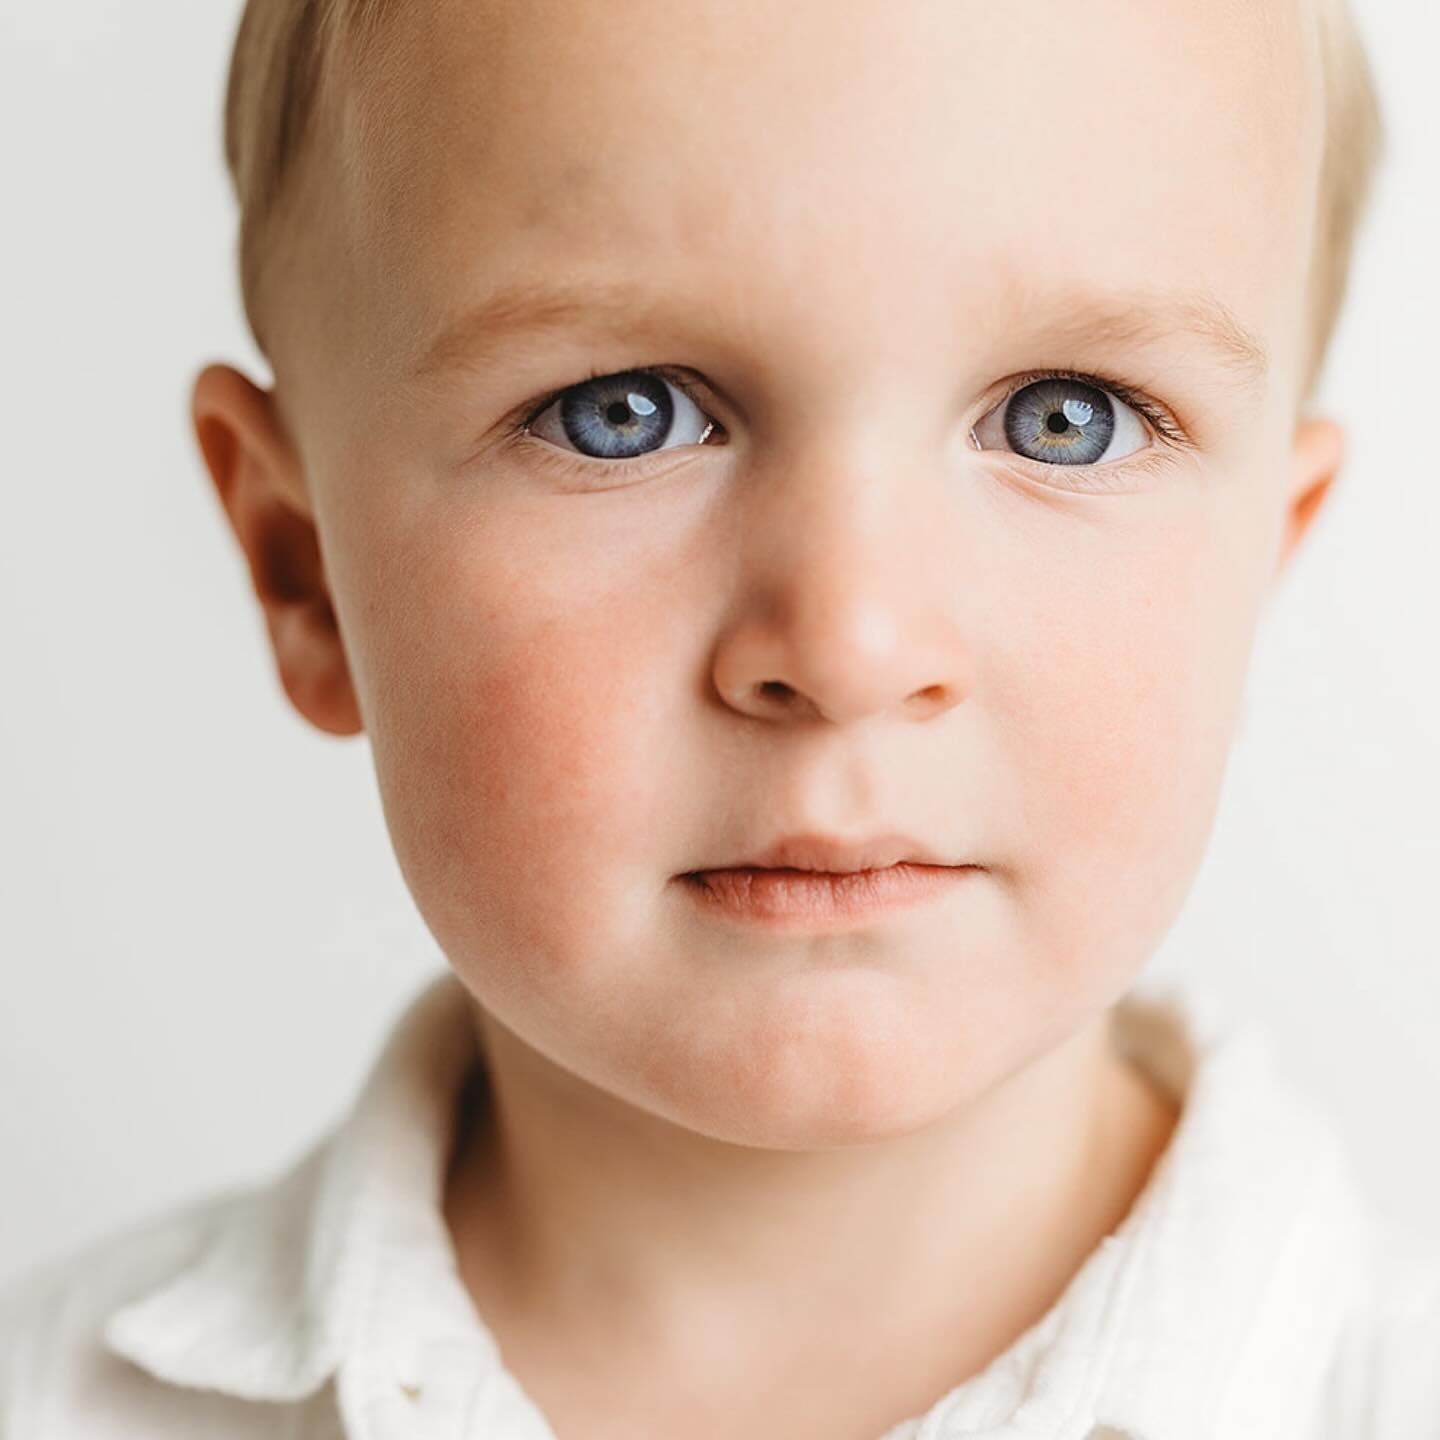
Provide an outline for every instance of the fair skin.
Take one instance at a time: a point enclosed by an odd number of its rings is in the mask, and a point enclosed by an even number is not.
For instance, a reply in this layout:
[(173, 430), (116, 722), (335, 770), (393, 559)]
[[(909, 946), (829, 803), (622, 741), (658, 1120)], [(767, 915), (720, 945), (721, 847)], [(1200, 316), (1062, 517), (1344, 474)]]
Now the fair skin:
[[(383, 146), (364, 147), (300, 253), (271, 392), (216, 364), (195, 384), (194, 423), (215, 484), (249, 561), (286, 694), (328, 734), (368, 733), (397, 860), (427, 925), (474, 999), (494, 1100), (456, 1145), (444, 1205), (463, 1280), (558, 1437), (693, 1433), (872, 1440), (981, 1369), (1041, 1316), (1142, 1190), (1177, 1114), (1108, 1044), (1107, 1018), (1179, 912), (1207, 841), (1259, 613), (1340, 468), (1340, 428), (1296, 413), (1321, 101), (1299, 0), (1223, 9), (1183, 0), (966, 7), (940, 0), (704, 0), (692, 6), (493, 3), (412, 7), (395, 22)], [(678, 877), (793, 832), (902, 830), (983, 871), (940, 899), (836, 934), (758, 934), (702, 912)], [(716, 429), (616, 465), (504, 427), (586, 377), (662, 365)], [(1062, 466), (1013, 451), (991, 415), (1027, 372), (1060, 369), (1122, 382), (1161, 409), (1179, 440), (1140, 420), (1104, 462)], [(546, 326), (522, 306), (419, 367), (459, 318), (517, 285), (568, 288), (578, 305)], [(1192, 331), (1200, 294), (1231, 317), (1231, 344)], [(1098, 298), (1158, 328), (1100, 324), (1084, 307)], [(1263, 370), (1245, 361), (1234, 326), (1269, 352)], [(602, 315), (601, 292), (624, 288), (624, 308)]]

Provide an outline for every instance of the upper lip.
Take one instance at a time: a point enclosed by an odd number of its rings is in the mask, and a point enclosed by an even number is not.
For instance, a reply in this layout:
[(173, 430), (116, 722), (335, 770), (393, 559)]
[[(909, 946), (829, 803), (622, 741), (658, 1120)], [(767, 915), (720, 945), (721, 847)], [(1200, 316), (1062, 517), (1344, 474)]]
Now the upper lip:
[(887, 867), (900, 862), (949, 866), (958, 863), (946, 859), (919, 840), (896, 832), (852, 839), (814, 834), (786, 836), (763, 851), (748, 858), (737, 858), (709, 869), (747, 868), (792, 869), (832, 873), (849, 873)]

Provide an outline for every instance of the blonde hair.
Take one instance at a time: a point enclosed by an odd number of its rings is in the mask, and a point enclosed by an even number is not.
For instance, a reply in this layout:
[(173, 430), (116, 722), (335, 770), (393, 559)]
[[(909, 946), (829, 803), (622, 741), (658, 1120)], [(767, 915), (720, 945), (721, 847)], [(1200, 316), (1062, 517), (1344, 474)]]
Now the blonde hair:
[[(247, 0), (234, 43), (225, 106), (225, 155), (240, 211), (239, 263), (242, 297), (248, 323), (261, 352), (274, 361), (267, 322), (284, 217), (297, 187), (295, 173), (310, 150), (318, 112), (341, 78), (342, 65), (353, 76), (375, 50), (393, 0)], [(1325, 102), (1325, 134), (1310, 268), (1303, 396), (1308, 400), (1317, 385), (1345, 299), (1357, 233), (1367, 207), (1383, 146), (1383, 126), (1373, 72), (1346, 0), (1317, 0), (1320, 56)]]
[(1319, 0), (1319, 38), (1326, 120), (1310, 273), (1308, 331), (1302, 395), (1308, 400), (1316, 389), (1347, 292), (1356, 238), (1369, 201), (1384, 149), (1384, 127), (1373, 70), (1346, 0)]

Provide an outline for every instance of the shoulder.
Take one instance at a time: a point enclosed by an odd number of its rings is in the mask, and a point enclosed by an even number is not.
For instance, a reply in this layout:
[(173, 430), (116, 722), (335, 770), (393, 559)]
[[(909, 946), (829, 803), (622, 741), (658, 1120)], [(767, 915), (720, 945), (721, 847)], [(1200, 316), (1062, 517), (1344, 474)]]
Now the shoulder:
[(1327, 1399), (1331, 1415), (1348, 1417), (1351, 1427), (1345, 1435), (1364, 1433), (1366, 1440), (1408, 1440), (1419, 1435), (1440, 1434), (1440, 1252), (1402, 1231), (1388, 1229), (1376, 1234), (1369, 1273), (1338, 1341)]
[(0, 1434), (7, 1440), (37, 1440), (41, 1437), (83, 1435), (86, 1440), (120, 1440), (120, 1436), (245, 1435), (219, 1415), (235, 1402), (166, 1385), (111, 1351), (104, 1342), (104, 1327), (111, 1312), (161, 1282), (188, 1263), (227, 1214), (244, 1198), (240, 1191), (224, 1191), (192, 1199), (60, 1257), (31, 1267), (0, 1288)]

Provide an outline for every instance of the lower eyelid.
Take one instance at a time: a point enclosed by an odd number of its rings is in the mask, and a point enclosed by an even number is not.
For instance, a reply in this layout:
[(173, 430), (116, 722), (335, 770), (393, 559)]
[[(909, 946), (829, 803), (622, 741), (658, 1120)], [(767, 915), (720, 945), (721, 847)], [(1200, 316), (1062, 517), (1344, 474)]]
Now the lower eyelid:
[(991, 450), (979, 452), (1026, 483), (1063, 494), (1097, 496), (1132, 493), (1149, 481), (1167, 479), (1173, 476), (1181, 457), (1176, 448), (1161, 441), (1120, 460), (1091, 465), (1050, 465), (1029, 460), (1016, 452)]
[(571, 481), (598, 492), (608, 488), (621, 488), (631, 480), (659, 481), (684, 468), (699, 458), (699, 451), (712, 448), (709, 443), (673, 447), (628, 458), (607, 460), (589, 457), (582, 452), (566, 450), (542, 439), (519, 432), (501, 441), (505, 451), (519, 456), (524, 464), (549, 472), (563, 481)]

